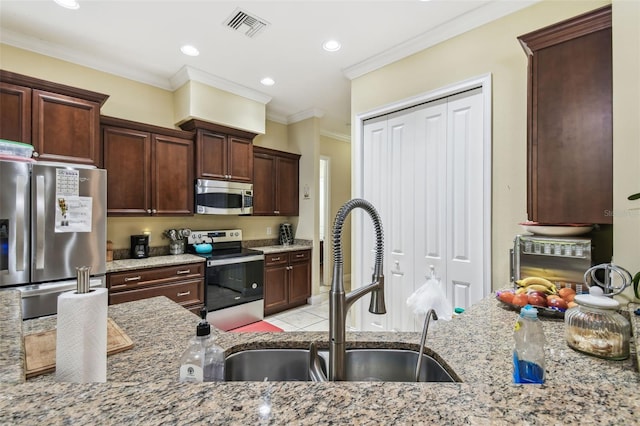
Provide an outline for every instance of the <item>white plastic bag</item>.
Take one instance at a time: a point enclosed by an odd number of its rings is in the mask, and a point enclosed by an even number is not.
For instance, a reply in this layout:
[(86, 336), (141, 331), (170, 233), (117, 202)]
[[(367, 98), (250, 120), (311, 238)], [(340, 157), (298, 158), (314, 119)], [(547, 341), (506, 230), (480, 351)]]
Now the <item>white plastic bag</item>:
[(424, 284), (417, 289), (407, 300), (407, 304), (413, 311), (417, 315), (425, 316), (429, 309), (434, 309), (437, 315), (439, 320), (451, 320), (452, 316), (452, 307), (446, 296), (446, 293), (442, 287), (440, 280), (435, 277), (434, 267), (431, 265), (431, 275)]

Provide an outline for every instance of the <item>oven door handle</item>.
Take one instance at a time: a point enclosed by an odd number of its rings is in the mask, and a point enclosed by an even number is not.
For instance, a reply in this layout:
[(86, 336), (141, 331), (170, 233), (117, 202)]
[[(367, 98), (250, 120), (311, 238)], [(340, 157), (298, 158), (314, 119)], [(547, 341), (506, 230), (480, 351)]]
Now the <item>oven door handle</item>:
[(225, 259), (213, 259), (207, 261), (207, 267), (217, 266), (221, 266), (235, 264), (246, 263), (256, 261), (264, 261), (264, 253), (259, 255), (255, 255), (242, 257), (229, 258)]

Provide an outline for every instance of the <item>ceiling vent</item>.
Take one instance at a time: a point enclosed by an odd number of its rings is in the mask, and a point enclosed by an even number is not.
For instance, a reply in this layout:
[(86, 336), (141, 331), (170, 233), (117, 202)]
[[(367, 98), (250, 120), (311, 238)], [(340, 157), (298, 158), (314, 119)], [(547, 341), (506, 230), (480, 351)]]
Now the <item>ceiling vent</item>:
[(251, 38), (255, 37), (270, 24), (266, 21), (239, 8), (237, 8), (224, 22), (225, 25), (231, 29), (242, 33)]

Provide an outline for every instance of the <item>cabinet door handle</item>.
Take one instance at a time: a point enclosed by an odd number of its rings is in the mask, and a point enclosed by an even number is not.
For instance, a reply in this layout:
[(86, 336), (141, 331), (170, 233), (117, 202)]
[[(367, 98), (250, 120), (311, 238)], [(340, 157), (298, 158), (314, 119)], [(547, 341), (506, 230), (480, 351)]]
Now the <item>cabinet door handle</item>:
[(135, 281), (139, 281), (141, 278), (141, 276), (137, 276), (133, 277), (125, 277), (124, 281), (126, 282)]
[(152, 214), (156, 214), (157, 212), (157, 210), (156, 209), (152, 209), (151, 213), (152, 211)]
[(274, 214), (279, 214), (280, 212), (281, 211), (276, 211), (278, 210), (274, 211)]
[(190, 295), (190, 291), (185, 291), (187, 292), (181, 292), (177, 293), (177, 297), (187, 296)]
[(147, 209), (147, 213), (150, 214), (152, 213), (151, 209)]
[(179, 270), (175, 273), (178, 275), (180, 275), (189, 274), (191, 272), (190, 269), (186, 269), (188, 270)]

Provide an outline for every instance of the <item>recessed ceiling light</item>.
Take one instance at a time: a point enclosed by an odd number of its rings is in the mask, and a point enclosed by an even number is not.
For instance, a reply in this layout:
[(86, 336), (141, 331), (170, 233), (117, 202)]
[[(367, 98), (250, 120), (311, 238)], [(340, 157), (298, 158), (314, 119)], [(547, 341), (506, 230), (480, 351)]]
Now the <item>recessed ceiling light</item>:
[(70, 9), (77, 9), (80, 7), (79, 3), (75, 0), (54, 0), (57, 4), (63, 7)]
[(341, 46), (341, 43), (336, 40), (331, 39), (323, 43), (323, 49), (330, 52), (334, 52), (340, 50)]
[(180, 49), (185, 55), (192, 56), (198, 56), (199, 54), (199, 50), (195, 47), (191, 45), (185, 45), (180, 48)]
[(266, 77), (260, 80), (261, 84), (265, 85), (266, 86), (271, 86), (275, 84), (275, 82), (272, 78), (268, 77)]

